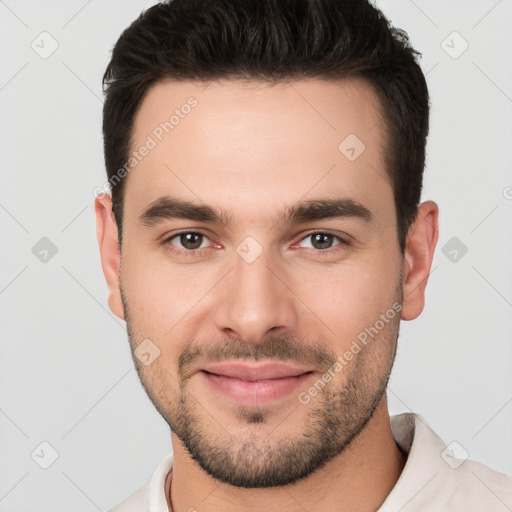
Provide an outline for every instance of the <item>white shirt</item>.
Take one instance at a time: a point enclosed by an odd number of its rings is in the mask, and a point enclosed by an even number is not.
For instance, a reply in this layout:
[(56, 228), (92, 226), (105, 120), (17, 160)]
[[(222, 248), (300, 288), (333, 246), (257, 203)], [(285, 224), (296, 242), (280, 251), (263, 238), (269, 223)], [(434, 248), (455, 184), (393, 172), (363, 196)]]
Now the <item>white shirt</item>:
[[(396, 484), (377, 512), (512, 512), (512, 477), (493, 470), (484, 465), (474, 461), (454, 458), (443, 442), (431, 429), (421, 415), (412, 413), (404, 413), (391, 417), (391, 427), (393, 436), (397, 444), (409, 455), (404, 468)], [(150, 481), (108, 512), (169, 512), (164, 489), (166, 478), (173, 465), (173, 454), (165, 457), (157, 467)]]

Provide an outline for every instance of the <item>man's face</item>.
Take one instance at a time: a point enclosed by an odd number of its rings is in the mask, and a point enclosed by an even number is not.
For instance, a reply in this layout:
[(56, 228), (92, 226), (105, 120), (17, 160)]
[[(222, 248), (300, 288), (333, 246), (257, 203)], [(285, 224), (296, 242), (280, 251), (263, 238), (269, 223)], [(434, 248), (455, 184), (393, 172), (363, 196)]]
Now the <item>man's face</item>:
[[(132, 151), (148, 143), (148, 135), (155, 143), (127, 177), (124, 202), (123, 238), (120, 277), (123, 304), (132, 350), (143, 342), (150, 348), (142, 358), (133, 357), (146, 392), (191, 456), (214, 478), (240, 487), (264, 487), (288, 484), (310, 474), (340, 452), (364, 426), (382, 400), (394, 357), (400, 317), (396, 306), (402, 304), (402, 258), (398, 247), (393, 192), (384, 167), (385, 140), (378, 102), (370, 87), (361, 81), (328, 82), (313, 79), (268, 87), (215, 81), (206, 88), (198, 82), (167, 82), (158, 84), (149, 91), (135, 119)], [(288, 379), (280, 392), (275, 383), (238, 382), (206, 373), (204, 369), (217, 362), (284, 362), (311, 373)], [(172, 209), (150, 209), (163, 196), (226, 213), (228, 224), (196, 218), (165, 217)], [(318, 205), (293, 219), (280, 218), (286, 210), (310, 201), (350, 200), (365, 208), (337, 210), (351, 215), (326, 216)], [(158, 127), (177, 111), (173, 129), (167, 133)], [(198, 104), (190, 108), (182, 108), (192, 96)], [(321, 377), (330, 370), (330, 379)]]

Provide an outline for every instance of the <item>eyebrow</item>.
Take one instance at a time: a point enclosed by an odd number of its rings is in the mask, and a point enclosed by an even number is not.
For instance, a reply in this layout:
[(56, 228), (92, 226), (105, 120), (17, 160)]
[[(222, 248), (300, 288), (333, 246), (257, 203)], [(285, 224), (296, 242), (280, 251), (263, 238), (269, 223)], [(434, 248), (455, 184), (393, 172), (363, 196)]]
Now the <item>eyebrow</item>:
[[(286, 208), (274, 218), (272, 224), (286, 224), (290, 225), (317, 220), (337, 218), (357, 218), (370, 225), (374, 219), (371, 211), (359, 202), (349, 198), (327, 198), (304, 201)], [(168, 196), (163, 196), (150, 203), (140, 216), (139, 220), (144, 226), (151, 227), (166, 220), (177, 219), (182, 219), (213, 224), (229, 226), (233, 223), (233, 212), (223, 209), (216, 209), (210, 206)]]

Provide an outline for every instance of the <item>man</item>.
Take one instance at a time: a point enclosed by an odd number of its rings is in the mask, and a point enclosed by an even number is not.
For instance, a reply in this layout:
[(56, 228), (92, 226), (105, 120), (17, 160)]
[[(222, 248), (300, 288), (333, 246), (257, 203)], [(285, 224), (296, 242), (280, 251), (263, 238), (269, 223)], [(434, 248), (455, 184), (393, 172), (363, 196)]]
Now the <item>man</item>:
[(117, 511), (314, 511), (499, 511), (512, 509), (512, 478), (472, 461), (447, 460), (445, 447), (421, 416), (411, 413), (389, 418), (386, 390), (396, 351), (400, 320), (415, 320), (424, 308), (424, 294), (438, 237), (438, 207), (432, 200), (420, 203), (430, 102), (426, 83), (406, 34), (392, 27), (368, 0), (177, 0), (150, 7), (124, 32), (115, 47), (104, 80), (107, 86), (104, 116), (105, 161), (113, 196), (102, 194), (96, 199), (97, 233), (112, 312), (126, 321), (134, 363), (146, 392), (171, 429), (173, 453), (161, 462), (150, 482), (112, 510)]

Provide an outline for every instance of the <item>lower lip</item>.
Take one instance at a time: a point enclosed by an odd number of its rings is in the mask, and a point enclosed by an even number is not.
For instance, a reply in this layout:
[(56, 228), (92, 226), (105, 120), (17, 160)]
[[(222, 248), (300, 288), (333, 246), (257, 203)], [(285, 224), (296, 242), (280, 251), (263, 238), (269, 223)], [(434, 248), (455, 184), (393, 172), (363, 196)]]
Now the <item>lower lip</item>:
[(259, 405), (273, 401), (285, 397), (314, 376), (314, 372), (309, 372), (298, 376), (256, 381), (246, 381), (235, 378), (199, 371), (210, 387), (234, 401), (247, 405)]

